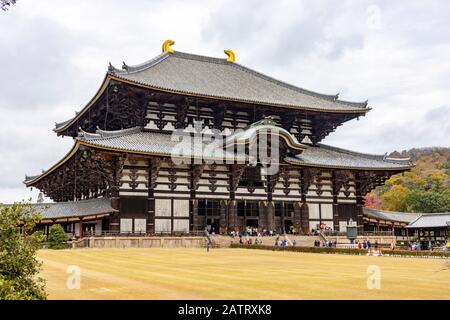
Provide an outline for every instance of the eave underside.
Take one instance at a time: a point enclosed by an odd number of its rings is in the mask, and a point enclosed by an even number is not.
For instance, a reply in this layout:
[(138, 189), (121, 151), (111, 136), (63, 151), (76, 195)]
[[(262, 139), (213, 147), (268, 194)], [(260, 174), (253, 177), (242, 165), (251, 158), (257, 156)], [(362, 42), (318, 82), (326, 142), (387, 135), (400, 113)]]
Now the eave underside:
[[(99, 142), (95, 145), (85, 144), (78, 140), (73, 150), (56, 165), (39, 176), (26, 180), (25, 184), (29, 187), (35, 187), (43, 191), (45, 195), (56, 201), (65, 201), (87, 199), (101, 197), (110, 197), (117, 193), (120, 186), (119, 182), (125, 159), (129, 157), (137, 157), (148, 160), (148, 166), (151, 167), (153, 159), (165, 159), (170, 162), (170, 154), (163, 154), (144, 152), (138, 152), (134, 150), (114, 148), (103, 145)], [(349, 175), (357, 176), (358, 183), (361, 195), (365, 195), (377, 186), (382, 185), (390, 176), (404, 171), (409, 168), (356, 168), (324, 166), (312, 164), (306, 165), (294, 165), (282, 161), (280, 165), (280, 172), (272, 178), (278, 180), (283, 173), (291, 170), (302, 173), (300, 175), (314, 176), (323, 172), (327, 172), (335, 177), (336, 181), (340, 181), (342, 187)], [(248, 166), (244, 163), (239, 166)]]
[[(190, 96), (178, 93), (170, 93), (140, 86), (137, 84), (127, 83), (107, 77), (99, 92), (89, 104), (73, 118), (57, 125), (55, 130), (58, 135), (76, 136), (80, 127), (83, 131), (92, 132), (98, 127), (103, 130), (118, 130), (138, 126), (145, 127), (149, 121), (146, 117), (152, 103), (160, 106), (157, 112), (163, 113), (167, 112), (175, 114), (174, 127), (181, 128), (185, 127), (194, 119), (213, 119), (208, 126), (222, 130), (226, 127), (234, 130), (239, 123), (250, 123), (261, 119), (266, 116), (274, 116), (279, 125), (289, 131), (295, 131), (297, 138), (301, 141), (305, 135), (302, 131), (313, 131), (308, 134), (313, 143), (319, 142), (343, 123), (363, 115), (370, 109), (358, 109), (350, 111), (340, 110), (316, 110), (312, 108), (300, 108), (253, 104), (243, 102), (213, 99), (206, 97)], [(224, 125), (228, 117), (232, 125)], [(208, 108), (213, 112), (204, 112)]]

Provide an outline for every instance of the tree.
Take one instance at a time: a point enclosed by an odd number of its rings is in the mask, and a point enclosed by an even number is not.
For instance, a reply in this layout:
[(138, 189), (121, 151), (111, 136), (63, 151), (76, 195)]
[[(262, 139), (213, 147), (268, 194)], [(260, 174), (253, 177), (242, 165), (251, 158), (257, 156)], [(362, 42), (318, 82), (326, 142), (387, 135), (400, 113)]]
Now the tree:
[(434, 191), (414, 190), (409, 193), (405, 202), (407, 211), (427, 213), (446, 212), (450, 212), (450, 197), (448, 192), (441, 193)]
[(46, 299), (46, 294), (44, 289), (45, 283), (42, 278), (37, 277), (40, 270), (41, 263), (36, 259), (36, 252), (41, 246), (43, 239), (42, 233), (38, 232), (27, 235), (32, 231), (34, 226), (41, 218), (39, 214), (32, 208), (31, 204), (22, 202), (7, 206), (2, 206), (0, 210), (0, 300), (10, 299), (17, 300), (39, 300)]
[(365, 196), (364, 206), (367, 208), (378, 209), (383, 205), (383, 201), (375, 194), (370, 193)]
[(0, 6), (1, 10), (5, 11), (8, 10), (8, 7), (16, 3), (16, 0), (0, 0)]
[(427, 189), (432, 190), (440, 190), (443, 186), (445, 182), (446, 176), (445, 174), (437, 170), (431, 170), (427, 175), (425, 179), (427, 183)]
[(399, 184), (397, 184), (392, 186), (389, 190), (382, 195), (381, 198), (383, 201), (382, 209), (392, 211), (405, 211), (406, 207), (405, 201), (411, 191), (407, 188)]
[(60, 224), (55, 224), (50, 227), (48, 240), (50, 249), (63, 249), (67, 248), (66, 242), (68, 241), (68, 237)]

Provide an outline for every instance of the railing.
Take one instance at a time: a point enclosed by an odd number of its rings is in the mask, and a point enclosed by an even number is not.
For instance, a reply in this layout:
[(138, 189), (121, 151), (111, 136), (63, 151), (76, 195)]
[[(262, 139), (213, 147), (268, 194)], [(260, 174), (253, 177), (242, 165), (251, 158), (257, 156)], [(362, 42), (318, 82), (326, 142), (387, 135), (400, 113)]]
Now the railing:
[[(359, 234), (357, 235), (359, 236), (394, 236), (394, 235), (393, 231), (365, 231)], [(321, 231), (317, 234), (321, 234), (326, 237), (329, 236), (347, 236), (347, 232), (328, 230), (323, 230), (325, 231)]]
[(394, 236), (394, 232), (392, 231), (366, 231), (362, 232), (361, 236)]
[(321, 233), (325, 236), (347, 236), (347, 233), (346, 232), (330, 230), (321, 231), (323, 232)]
[(166, 236), (175, 237), (198, 236), (204, 236), (204, 231), (190, 231), (189, 233), (183, 232), (163, 232), (157, 233), (135, 232), (131, 232), (109, 231), (103, 231), (99, 232), (91, 231), (83, 231), (83, 237), (157, 237)]

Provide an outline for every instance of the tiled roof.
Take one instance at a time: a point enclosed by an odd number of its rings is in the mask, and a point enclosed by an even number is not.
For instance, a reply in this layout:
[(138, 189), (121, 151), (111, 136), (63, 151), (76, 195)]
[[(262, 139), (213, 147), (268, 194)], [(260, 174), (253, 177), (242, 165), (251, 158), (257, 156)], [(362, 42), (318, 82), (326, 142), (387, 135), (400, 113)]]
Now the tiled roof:
[(317, 146), (310, 146), (295, 157), (287, 157), (285, 160), (293, 164), (314, 166), (323, 167), (343, 168), (364, 169), (407, 169), (412, 167), (412, 163), (407, 159), (395, 159), (387, 158), (383, 155), (375, 155), (365, 154), (321, 144), (317, 144)]
[(339, 100), (337, 95), (327, 95), (314, 92), (297, 87), (275, 79), (234, 62), (228, 62), (224, 59), (215, 58), (174, 51), (174, 53), (164, 53), (151, 60), (139, 65), (133, 66), (123, 65), (122, 70), (110, 66), (109, 74), (122, 79), (154, 88), (177, 93), (243, 102), (268, 105), (292, 107), (310, 110), (344, 112), (368, 112), (367, 102), (350, 102)]
[[(294, 164), (315, 166), (322, 167), (334, 167), (351, 168), (398, 169), (411, 167), (411, 163), (409, 160), (395, 159), (388, 159), (381, 155), (370, 155), (324, 145), (320, 144), (318, 147), (301, 145), (297, 141), (297, 145), (302, 147), (303, 152), (294, 157), (286, 157), (287, 161)], [(133, 128), (113, 132), (109, 132), (98, 130), (96, 134), (86, 133), (82, 133), (78, 139), (90, 145), (105, 148), (120, 149), (118, 150), (147, 153), (161, 155), (171, 155), (174, 149), (178, 144), (178, 150), (189, 150), (181, 145), (179, 141), (172, 141), (171, 135), (167, 134), (143, 131), (138, 128)], [(203, 155), (212, 158), (222, 158), (222, 149), (217, 147), (206, 149), (204, 145), (201, 149), (191, 149), (191, 154), (184, 154), (187, 156), (201, 157), (203, 151)], [(244, 138), (246, 132), (256, 129), (253, 125), (243, 132)], [(231, 159), (234, 155), (231, 153), (226, 153)], [(263, 124), (257, 127), (271, 127)], [(209, 153), (205, 154), (205, 150), (209, 150)], [(296, 141), (294, 137), (291, 138)]]
[(270, 119), (267, 118), (251, 125), (242, 132), (233, 134), (225, 139), (226, 149), (218, 141), (203, 141), (202, 144), (196, 142), (192, 143), (193, 139), (185, 139), (190, 133), (183, 131), (175, 138), (169, 134), (143, 130), (139, 127), (113, 131), (104, 131), (99, 129), (94, 133), (80, 131), (75, 145), (66, 157), (48, 171), (39, 176), (27, 177), (24, 182), (27, 186), (32, 184), (60, 165), (76, 152), (80, 144), (90, 147), (121, 152), (189, 159), (193, 158), (209, 160), (230, 160), (249, 163), (253, 163), (255, 159), (252, 153), (248, 155), (240, 151), (239, 147), (235, 149), (233, 143), (238, 144), (251, 140), (259, 133), (274, 133), (285, 139), (289, 147), (301, 152), (294, 156), (284, 157), (285, 161), (292, 164), (315, 167), (371, 170), (408, 170), (413, 164), (407, 159), (389, 159), (382, 155), (370, 155), (324, 145), (310, 146), (299, 143), (295, 137), (287, 131), (274, 125)]
[(450, 212), (446, 212), (448, 213), (438, 213), (420, 214), (420, 216), (415, 220), (410, 223), (407, 227), (408, 228), (425, 228), (446, 227), (450, 227)]
[[(114, 131), (107, 131), (97, 130), (96, 134), (83, 132), (76, 138), (86, 144), (103, 148), (107, 148), (127, 152), (132, 152), (168, 156), (191, 157), (198, 158), (221, 159), (225, 158), (234, 159), (235, 155), (218, 147), (206, 148), (206, 141), (202, 144), (198, 143), (191, 143), (194, 139), (183, 140), (187, 133), (178, 136), (179, 140), (172, 139), (172, 135), (168, 134), (147, 131), (143, 131), (139, 127), (129, 129)], [(246, 159), (245, 155), (239, 155), (238, 158), (242, 160)]]
[(111, 207), (111, 200), (108, 198), (96, 198), (94, 199), (66, 202), (44, 203), (40, 203), (32, 204), (32, 207), (41, 214), (43, 220), (63, 219), (81, 217), (85, 217), (108, 214), (118, 211)]
[(368, 208), (363, 208), (363, 213), (368, 217), (383, 220), (390, 221), (394, 221), (408, 223), (412, 222), (420, 216), (420, 214), (416, 213), (410, 213), (396, 212), (386, 211)]

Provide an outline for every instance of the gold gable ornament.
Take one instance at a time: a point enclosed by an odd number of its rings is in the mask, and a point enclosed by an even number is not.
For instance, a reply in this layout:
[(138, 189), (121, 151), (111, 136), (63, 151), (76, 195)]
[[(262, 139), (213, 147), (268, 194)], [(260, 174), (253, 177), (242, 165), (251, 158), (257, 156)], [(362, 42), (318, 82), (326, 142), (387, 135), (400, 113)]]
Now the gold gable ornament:
[(174, 50), (170, 47), (176, 43), (172, 40), (169, 39), (165, 41), (164, 42), (162, 46), (162, 50), (163, 54), (165, 52), (174, 53)]
[(235, 53), (231, 50), (227, 49), (229, 50), (224, 50), (224, 53), (229, 57), (225, 60), (227, 61), (230, 62), (235, 62)]

